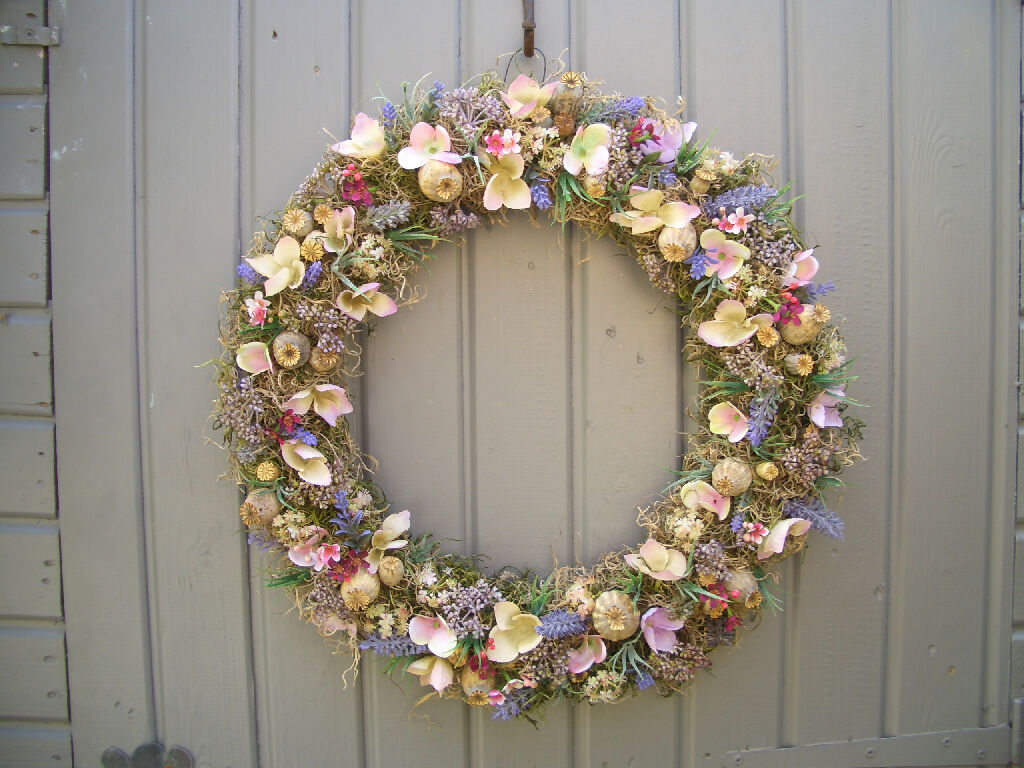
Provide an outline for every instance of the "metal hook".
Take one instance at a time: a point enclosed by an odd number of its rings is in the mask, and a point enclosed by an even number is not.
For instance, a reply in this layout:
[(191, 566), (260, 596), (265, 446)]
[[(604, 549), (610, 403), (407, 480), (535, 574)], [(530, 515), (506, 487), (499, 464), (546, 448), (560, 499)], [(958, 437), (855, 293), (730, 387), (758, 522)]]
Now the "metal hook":
[(534, 35), (536, 26), (534, 12), (534, 0), (523, 0), (523, 9), (524, 19), (522, 25), (524, 32), (523, 52), (526, 58), (531, 58), (534, 56)]
[[(535, 48), (535, 52), (540, 55), (543, 64), (542, 75), (539, 82), (543, 83), (546, 79), (547, 67), (546, 57), (542, 50), (538, 48)], [(508, 84), (508, 77), (511, 66), (516, 57), (520, 52), (524, 52), (523, 49), (519, 49), (514, 51), (509, 59), (504, 76), (504, 81)]]

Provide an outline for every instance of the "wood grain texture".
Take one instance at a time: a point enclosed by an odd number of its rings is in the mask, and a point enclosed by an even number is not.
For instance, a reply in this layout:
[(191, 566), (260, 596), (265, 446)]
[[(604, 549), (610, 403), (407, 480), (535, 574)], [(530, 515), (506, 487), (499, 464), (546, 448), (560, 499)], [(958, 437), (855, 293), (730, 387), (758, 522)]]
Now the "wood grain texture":
[(7, 768), (40, 768), (44, 766), (64, 766), (71, 765), (72, 753), (70, 727), (44, 726), (31, 723), (0, 725), (0, 761)]
[[(339, 34), (348, 24), (348, 3), (341, 3), (327, 11), (315, 2), (292, 4), (256, 0), (242, 4), (241, 41), (242, 144), (240, 225), (244, 247), (257, 224), (254, 217), (278, 210), (319, 159), (330, 139), (324, 129), (340, 137), (347, 129), (349, 74), (347, 45), (339, 45)], [(295, 734), (318, 732), (333, 734), (331, 739), (311, 739), (302, 750), (303, 762), (327, 765), (337, 761), (340, 743), (353, 764), (363, 765), (361, 683), (342, 685), (341, 675), (350, 662), (346, 656), (333, 656), (313, 627), (298, 620), (283, 590), (264, 587), (268, 562), (255, 548), (249, 553), (256, 711), (261, 765), (287, 765), (295, 761)], [(280, 82), (288, 82), (288, 103), (297, 105), (304, 119), (296, 119), (295, 109), (277, 109), (269, 105)], [(317, 707), (296, 706), (296, 690), (317, 691)], [(311, 26), (308, 18), (323, 13), (323, 23)]]
[[(991, 181), (971, 170), (973, 157), (992, 157), (992, 133), (976, 131), (977, 119), (992, 121), (992, 90), (975, 88), (975, 83), (993, 81), (992, 59), (974, 53), (992, 46), (991, 7), (982, 13), (960, 3), (914, 3), (894, 4), (893, 36), (894, 162), (894, 226), (898, 273), (894, 281), (896, 390), (894, 414), (892, 580), (885, 730), (889, 733), (918, 732), (979, 723), (984, 661), (977, 634), (985, 622), (985, 602), (976, 598), (986, 589), (987, 523), (963, 525), (964, 514), (985, 520), (991, 508), (994, 490), (987, 487), (991, 426), (984, 417), (993, 406), (988, 376), (993, 357), (992, 289), (1000, 276), (994, 259), (984, 259), (972, 281), (961, 283), (948, 280), (949, 271), (960, 268), (960, 253), (966, 248), (992, 253), (992, 231), (964, 228), (960, 222), (991, 217)], [(934, 320), (936, 306), (976, 306), (984, 310)], [(950, 439), (937, 439), (933, 420), (942, 412), (942, 434)], [(950, 370), (949, 352), (957, 349), (955, 373)], [(930, 568), (911, 567), (928, 561)]]
[(49, 310), (43, 309), (14, 308), (0, 310), (0, 411), (10, 414), (48, 416), (52, 414), (51, 345), (50, 330), (51, 318)]
[(60, 622), (39, 622), (0, 620), (0, 657), (5, 661), (0, 667), (0, 717), (22, 719), (66, 720), (68, 716), (68, 693), (65, 660), (64, 632)]
[(48, 289), (47, 248), (47, 209), (38, 203), (18, 203), (8, 202), (0, 206), (0, 283), (0, 307), (46, 306)]
[[(797, 205), (797, 219), (822, 266), (817, 280), (835, 280), (840, 291), (825, 300), (838, 320), (854, 320), (846, 334), (849, 350), (862, 350), (887, 337), (893, 321), (889, 292), (877, 290), (877, 276), (888, 271), (893, 260), (888, 234), (891, 224), (888, 91), (888, 4), (879, 2), (791, 2), (788, 8), (790, 123), (794, 179), (808, 196)], [(878, 736), (877, 702), (882, 694), (885, 622), (887, 515), (873, 513), (887, 507), (892, 359), (885, 345), (878, 345), (870, 356), (863, 355), (855, 362), (856, 400), (871, 404), (871, 409), (853, 409), (852, 414), (869, 422), (862, 450), (871, 460), (842, 475), (849, 485), (843, 494), (830, 494), (829, 502), (847, 523), (845, 541), (837, 542), (821, 537), (811, 543), (793, 579), (794, 595), (786, 609), (796, 628), (786, 645), (789, 653), (784, 730), (787, 743), (805, 744), (810, 739), (827, 741)], [(837, 611), (833, 599), (842, 594), (842, 611)], [(864, 113), (865, 104), (876, 105), (869, 116)]]
[(0, 522), (0, 582), (5, 586), (0, 593), (0, 615), (11, 617), (43, 617), (57, 619), (62, 617), (60, 586), (60, 554), (57, 526), (49, 521), (17, 522)]
[(15, 516), (56, 517), (56, 506), (54, 476), (54, 422), (48, 419), (7, 417), (0, 419), (0, 488), (5, 489), (0, 501), (0, 517)]
[(45, 191), (46, 97), (41, 95), (0, 95), (0, 132), (5, 138), (4, 150), (0, 157), (0, 199), (14, 199), (43, 198)]
[[(140, 183), (138, 274), (142, 412), (142, 472), (158, 733), (165, 742), (187, 744), (200, 764), (246, 766), (257, 762), (249, 605), (237, 597), (248, 589), (246, 543), (237, 535), (239, 520), (222, 513), (238, 504), (234, 485), (216, 481), (223, 471), (223, 453), (202, 441), (203, 423), (199, 415), (209, 412), (212, 390), (207, 369), (183, 379), (181, 373), (221, 353), (211, 329), (217, 327), (219, 288), (232, 284), (234, 259), (240, 244), (234, 216), (239, 184), (238, 4), (153, 1), (139, 9), (145, 22), (139, 67)], [(179, 264), (184, 223), (188, 242), (201, 243), (205, 256), (184, 272)], [(185, 300), (168, 304), (163, 299), (172, 284)], [(180, 338), (205, 339), (206, 344), (180, 345)]]
[[(64, 409), (56, 431), (59, 458), (61, 543), (71, 707), (75, 713), (74, 736), (75, 760), (83, 765), (97, 766), (102, 751), (111, 744), (138, 745), (156, 733), (153, 711), (142, 512), (139, 470), (139, 400), (135, 305), (135, 281), (133, 115), (134, 39), (133, 2), (110, 0), (102, 3), (55, 5), (50, 22), (76, 31), (50, 54), (49, 92), (53, 98), (51, 139), (74, 148), (50, 163), (51, 230), (55, 365), (55, 396)], [(127, 226), (111, 229), (107, 223), (110, 210), (121, 211)], [(110, 560), (96, 553), (116, 553), (117, 578), (111, 578)]]

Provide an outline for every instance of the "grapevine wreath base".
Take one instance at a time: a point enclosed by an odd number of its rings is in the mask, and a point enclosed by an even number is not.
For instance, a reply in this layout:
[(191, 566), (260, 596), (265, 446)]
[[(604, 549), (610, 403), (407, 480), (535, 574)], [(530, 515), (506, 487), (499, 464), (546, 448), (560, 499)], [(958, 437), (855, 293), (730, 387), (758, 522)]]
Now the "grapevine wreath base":
[[(270, 583), (290, 590), (305, 620), (352, 649), (389, 657), (388, 669), (415, 676), (438, 695), (492, 708), (494, 718), (533, 717), (553, 698), (611, 703), (645, 687), (669, 695), (682, 689), (765, 605), (775, 606), (767, 567), (799, 551), (811, 529), (839, 538), (844, 526), (821, 496), (856, 457), (862, 423), (847, 414), (848, 366), (842, 339), (821, 299), (833, 286), (812, 283), (819, 264), (790, 219), (791, 205), (765, 176), (770, 158), (756, 154), (740, 160), (692, 139), (696, 126), (666, 115), (653, 98), (608, 96), (583, 74), (566, 72), (544, 85), (522, 74), (507, 85), (490, 71), (463, 88), (403, 86), (403, 103), (385, 102), (377, 119), (358, 113), (348, 139), (333, 145), (279, 214), (265, 223), (239, 270), (239, 288), (225, 295), (215, 421), (231, 454), (231, 472), (247, 494), (240, 511), (250, 542), (277, 554)], [(702, 368), (703, 387), (693, 415), (699, 426), (672, 487), (639, 515), (643, 544), (604, 555), (594, 567), (561, 567), (545, 578), (509, 569), (489, 575), (475, 558), (443, 553), (428, 534), (413, 535), (410, 510), (393, 511), (371, 477), (376, 464), (353, 443), (345, 416), (355, 410), (344, 386), (359, 371), (361, 332), (417, 297), (411, 281), (435, 243), (503, 216), (505, 208), (548, 212), (554, 224), (572, 223), (612, 238), (632, 256), (657, 289), (679, 298), (689, 332), (685, 357)]]

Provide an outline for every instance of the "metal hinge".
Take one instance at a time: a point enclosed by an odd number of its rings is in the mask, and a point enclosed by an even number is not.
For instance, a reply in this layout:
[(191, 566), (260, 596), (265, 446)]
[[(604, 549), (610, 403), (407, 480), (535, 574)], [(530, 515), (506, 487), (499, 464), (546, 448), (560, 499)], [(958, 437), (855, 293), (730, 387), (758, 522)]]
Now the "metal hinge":
[(1010, 725), (992, 727), (956, 730), (906, 735), (875, 739), (854, 740), (795, 747), (758, 749), (729, 752), (722, 756), (722, 765), (726, 768), (791, 768), (797, 766), (820, 768), (900, 768), (912, 766), (986, 766), (1010, 764), (1012, 735)]
[(9, 45), (23, 45), (56, 46), (60, 45), (60, 27), (14, 25), (0, 25), (0, 44)]

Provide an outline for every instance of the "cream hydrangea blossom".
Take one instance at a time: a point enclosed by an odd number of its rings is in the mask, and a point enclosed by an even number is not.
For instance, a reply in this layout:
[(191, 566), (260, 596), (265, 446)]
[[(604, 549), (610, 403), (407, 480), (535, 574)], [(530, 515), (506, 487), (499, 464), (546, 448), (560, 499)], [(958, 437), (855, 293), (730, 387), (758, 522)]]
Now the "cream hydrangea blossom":
[(300, 252), (300, 245), (294, 237), (286, 235), (277, 242), (273, 254), (265, 254), (252, 258), (245, 258), (246, 262), (258, 273), (268, 279), (263, 283), (267, 298), (275, 295), (287, 288), (293, 289), (299, 286), (305, 274), (305, 267)]
[(383, 520), (381, 528), (374, 533), (371, 539), (371, 547), (366, 558), (368, 565), (367, 570), (371, 573), (376, 573), (381, 560), (389, 550), (404, 548), (409, 541), (398, 538), (408, 531), (411, 523), (409, 509), (401, 512), (389, 515)]
[(281, 448), (282, 456), (286, 464), (297, 471), (300, 478), (309, 484), (323, 486), (330, 485), (332, 481), (331, 472), (327, 465), (326, 458), (319, 450), (296, 439), (283, 442)]
[(379, 156), (386, 147), (385, 135), (377, 120), (371, 118), (364, 113), (360, 112), (355, 117), (350, 139), (332, 145), (332, 149), (342, 155), (363, 158), (373, 158)]
[(310, 407), (328, 423), (333, 427), (337, 425), (337, 420), (340, 415), (351, 413), (354, 409), (343, 388), (333, 384), (317, 384), (296, 393), (281, 406), (282, 411), (292, 410), (294, 414), (303, 415), (309, 411)]
[(731, 503), (730, 498), (721, 495), (709, 483), (702, 481), (692, 481), (683, 485), (678, 494), (684, 507), (689, 510), (695, 510), (702, 509), (713, 512), (717, 515), (719, 520), (724, 520), (729, 514)]
[(596, 123), (579, 127), (563, 160), (563, 166), (570, 174), (577, 175), (584, 167), (589, 175), (600, 175), (607, 169), (609, 158), (608, 144), (610, 140), (611, 130), (609, 126), (603, 123)]
[(524, 160), (521, 154), (512, 153), (498, 156), (485, 160), (493, 174), (486, 185), (483, 198), (484, 207), (491, 211), (506, 207), (512, 209), (528, 209), (532, 202), (529, 186), (521, 178), (524, 171)]
[(683, 228), (702, 212), (698, 206), (682, 202), (664, 202), (664, 191), (635, 186), (631, 190), (629, 200), (634, 209), (612, 214), (609, 220), (624, 227), (629, 227), (633, 235), (657, 231), (663, 226), (677, 228)]
[(488, 658), (497, 663), (509, 663), (518, 656), (531, 650), (541, 643), (543, 637), (535, 630), (541, 623), (537, 616), (522, 611), (514, 602), (503, 601), (494, 604), (495, 625), (491, 630), (489, 636), (493, 646), (488, 652)]
[(687, 568), (685, 556), (677, 550), (668, 548), (650, 537), (639, 549), (639, 553), (631, 553), (623, 556), (626, 563), (657, 580), (664, 581), (672, 581), (680, 579), (686, 574)]
[(697, 334), (704, 342), (713, 347), (728, 347), (735, 346), (752, 337), (759, 329), (773, 324), (771, 315), (764, 313), (748, 318), (743, 303), (733, 299), (724, 299), (717, 307), (714, 314), (715, 319), (699, 323)]

